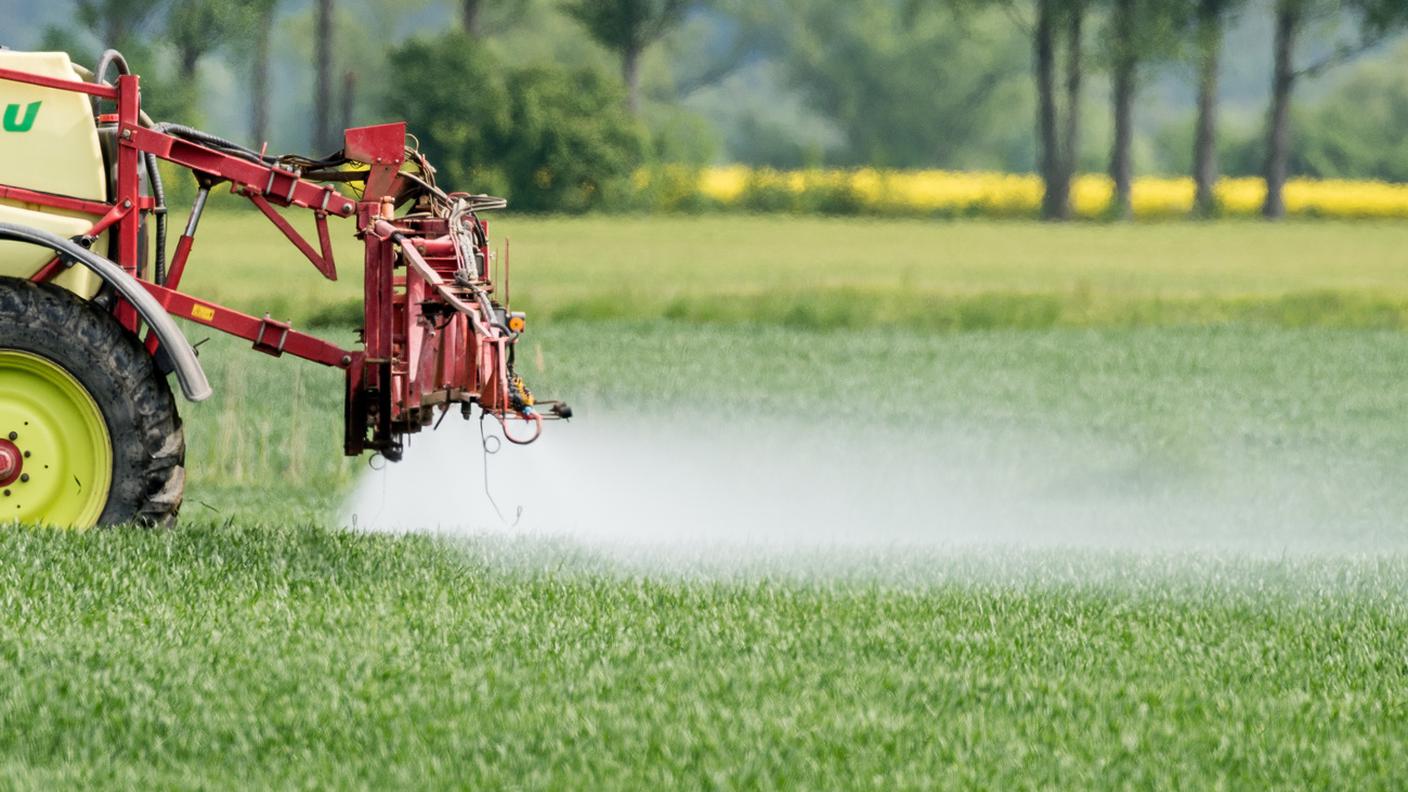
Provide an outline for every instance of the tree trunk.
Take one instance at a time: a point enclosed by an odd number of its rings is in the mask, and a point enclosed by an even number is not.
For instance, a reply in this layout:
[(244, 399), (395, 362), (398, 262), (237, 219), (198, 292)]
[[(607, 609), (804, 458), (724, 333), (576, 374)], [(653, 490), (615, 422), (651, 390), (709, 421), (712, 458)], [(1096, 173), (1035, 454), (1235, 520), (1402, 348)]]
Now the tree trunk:
[(1114, 191), (1111, 213), (1117, 219), (1126, 220), (1132, 218), (1132, 182), (1133, 172), (1132, 157), (1133, 121), (1132, 117), (1135, 94), (1136, 68), (1133, 63), (1121, 64), (1116, 70), (1113, 90), (1114, 137), (1112, 144), (1110, 167), (1110, 176), (1113, 182)]
[(1116, 54), (1113, 66), (1113, 87), (1112, 91), (1114, 132), (1110, 163), (1110, 175), (1114, 185), (1114, 195), (1110, 213), (1117, 219), (1126, 220), (1132, 217), (1132, 158), (1131, 151), (1133, 135), (1132, 117), (1136, 90), (1138, 56), (1133, 39), (1135, 34), (1134, 0), (1116, 0), (1113, 21)]
[(195, 47), (179, 47), (178, 52), (178, 73), (188, 88), (194, 88), (193, 82), (196, 77), (198, 62), (202, 54), (201, 50)]
[(197, 71), (199, 61), (203, 53), (200, 46), (183, 46), (177, 48), (177, 81), (166, 88), (164, 99), (168, 108), (167, 112), (173, 117), (181, 119), (183, 123), (197, 125), (201, 123), (198, 110), (201, 93), (198, 86)]
[(1034, 39), (1034, 58), (1035, 78), (1038, 97), (1037, 132), (1037, 166), (1044, 185), (1041, 212), (1042, 219), (1057, 219), (1063, 215), (1062, 208), (1068, 201), (1068, 183), (1063, 181), (1058, 123), (1058, 111), (1055, 92), (1055, 16), (1053, 5), (1056, 0), (1038, 0), (1038, 11)]
[(331, 140), (332, 66), (332, 26), (334, 6), (333, 0), (318, 0), (315, 24), (315, 50), (314, 125), (313, 138), (315, 153), (320, 154), (334, 146)]
[(1220, 56), (1223, 43), (1223, 16), (1218, 0), (1202, 0), (1199, 6), (1197, 36), (1199, 53), (1197, 118), (1193, 158), (1194, 162), (1193, 175), (1195, 182), (1194, 210), (1196, 215), (1206, 217), (1214, 215), (1218, 210), (1215, 189), (1218, 176), (1217, 131), (1217, 116), (1220, 70)]
[(104, 23), (104, 35), (106, 40), (100, 44), (103, 49), (123, 49), (127, 43), (127, 27), (125, 15), (119, 12), (109, 11)]
[(1065, 182), (1066, 200), (1061, 208), (1060, 219), (1071, 219), (1074, 213), (1070, 196), (1072, 183), (1079, 167), (1080, 135), (1080, 113), (1083, 71), (1082, 57), (1083, 51), (1083, 24), (1084, 8), (1081, 0), (1070, 3), (1067, 11), (1066, 94), (1066, 126), (1063, 150), (1062, 177)]
[(483, 35), (481, 14), (482, 8), (482, 0), (461, 0), (461, 27), (463, 32), (472, 38), (479, 38)]
[(357, 85), (356, 73), (348, 69), (343, 75), (339, 121), (339, 126), (343, 129), (351, 128), (353, 124)]
[(632, 115), (638, 115), (639, 109), (639, 69), (642, 49), (634, 47), (629, 47), (622, 54), (623, 79), (626, 85), (628, 109)]
[(1302, 18), (1296, 0), (1281, 0), (1277, 7), (1271, 108), (1268, 117), (1266, 152), (1264, 171), (1267, 193), (1261, 214), (1270, 220), (1285, 217), (1285, 208), (1283, 190), (1287, 175), (1290, 142), (1289, 113), (1296, 76), (1293, 61), (1297, 36)]
[(274, 9), (270, 7), (261, 13), (257, 23), (254, 58), (252, 65), (251, 94), (252, 107), (251, 118), (251, 139), (257, 147), (266, 143), (269, 123), (269, 79), (272, 31), (274, 19)]

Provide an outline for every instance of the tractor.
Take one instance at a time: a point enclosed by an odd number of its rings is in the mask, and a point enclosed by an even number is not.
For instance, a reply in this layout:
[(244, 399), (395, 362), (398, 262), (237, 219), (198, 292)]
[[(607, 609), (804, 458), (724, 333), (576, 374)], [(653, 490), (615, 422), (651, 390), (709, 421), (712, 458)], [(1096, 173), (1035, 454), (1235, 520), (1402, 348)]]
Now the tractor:
[[(444, 190), (403, 122), (346, 129), (341, 150), (326, 156), (272, 155), (181, 124), (155, 121), (142, 111), (140, 81), (118, 51), (106, 51), (93, 71), (72, 63), (67, 53), (0, 50), (0, 378), (0, 521), (82, 528), (100, 525), (171, 525), (178, 517), (185, 486), (185, 441), (170, 376), (188, 401), (205, 401), (213, 392), (193, 347), (174, 318), (235, 336), (266, 355), (295, 357), (345, 372), (344, 453), (400, 459), (406, 436), (431, 426), (451, 410), (497, 418), (507, 439), (525, 445), (539, 438), (544, 421), (571, 417), (567, 404), (536, 400), (514, 367), (516, 345), (527, 319), (507, 306), (507, 262), (502, 298), (491, 276), (495, 262), (482, 213), (506, 206), (502, 198)], [(270, 317), (247, 314), (180, 290), (209, 195), (224, 185), (268, 219), (325, 279), (337, 279), (330, 224), (347, 224), (363, 246), (364, 301), (359, 345), (347, 349)], [(160, 161), (189, 170), (196, 184), (195, 198), (168, 258), (168, 212)], [(316, 238), (302, 236), (280, 210), (311, 212)]]

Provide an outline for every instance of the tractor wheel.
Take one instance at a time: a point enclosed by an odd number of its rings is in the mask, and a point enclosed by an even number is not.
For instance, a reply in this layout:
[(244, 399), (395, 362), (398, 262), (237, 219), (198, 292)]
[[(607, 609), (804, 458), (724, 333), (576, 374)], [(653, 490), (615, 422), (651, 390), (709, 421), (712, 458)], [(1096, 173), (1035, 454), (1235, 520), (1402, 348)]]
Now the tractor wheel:
[(171, 390), (136, 336), (121, 326), (112, 315), (58, 287), (0, 277), (0, 491), (0, 521), (81, 528), (128, 523), (163, 525), (174, 523), (184, 491), (184, 437)]

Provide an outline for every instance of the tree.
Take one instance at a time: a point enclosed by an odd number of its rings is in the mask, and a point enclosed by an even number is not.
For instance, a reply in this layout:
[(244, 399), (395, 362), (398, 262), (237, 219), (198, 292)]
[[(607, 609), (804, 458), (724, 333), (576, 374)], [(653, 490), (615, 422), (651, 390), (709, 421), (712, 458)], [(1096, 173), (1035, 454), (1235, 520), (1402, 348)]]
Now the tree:
[(1132, 206), (1134, 113), (1141, 67), (1149, 62), (1166, 56), (1175, 51), (1182, 22), (1182, 10), (1178, 4), (1160, 0), (1111, 0), (1110, 31), (1107, 37), (1112, 86), (1113, 135), (1109, 171), (1114, 184), (1113, 215), (1125, 220), (1132, 216)]
[(627, 89), (627, 105), (632, 114), (638, 114), (640, 103), (640, 62), (645, 51), (679, 24), (692, 4), (692, 0), (569, 0), (564, 8), (569, 15), (580, 23), (596, 41), (619, 56), (621, 60), (621, 73)]
[(350, 69), (343, 73), (338, 120), (338, 126), (344, 129), (352, 128), (354, 122), (354, 110), (356, 102), (357, 84), (357, 73)]
[(150, 0), (75, 0), (79, 20), (98, 37), (103, 48), (124, 48), (133, 43), (132, 38), (148, 20), (162, 10), (164, 3)]
[(337, 146), (337, 141), (333, 139), (332, 122), (332, 80), (333, 64), (332, 57), (334, 4), (333, 0), (318, 0), (316, 8), (314, 38), (315, 64), (313, 147), (330, 150)]
[(1063, 145), (1063, 178), (1066, 183), (1067, 202), (1063, 209), (1064, 219), (1068, 219), (1074, 213), (1070, 201), (1070, 185), (1078, 171), (1080, 144), (1080, 110), (1083, 86), (1083, 57), (1084, 45), (1083, 26), (1086, 9), (1084, 0), (1069, 0), (1066, 16), (1067, 33), (1066, 48), (1066, 130)]
[(1353, 69), (1333, 91), (1305, 110), (1296, 114), (1291, 159), (1294, 171), (1316, 178), (1359, 179), (1369, 178), (1401, 183), (1408, 182), (1408, 137), (1402, 133), (1408, 126), (1408, 85), (1402, 77), (1408, 67), (1408, 43), (1404, 43), (1391, 58), (1362, 64)]
[(1136, 40), (1139, 12), (1136, 0), (1114, 0), (1112, 16), (1112, 91), (1114, 132), (1110, 162), (1110, 173), (1114, 186), (1112, 213), (1121, 220), (1132, 217), (1132, 166), (1133, 110), (1140, 53), (1140, 42)]
[(387, 117), (404, 119), (421, 143), (421, 148), (438, 170), (440, 181), (452, 189), (508, 193), (510, 185), (498, 157), (511, 140), (513, 123), (506, 75), (497, 58), (487, 48), (471, 46), (471, 40), (462, 33), (452, 33), (436, 39), (413, 39), (391, 50), (388, 63), (398, 83), (419, 85), (417, 91), (392, 91), (382, 100)]
[(1363, 27), (1371, 35), (1381, 39), (1401, 31), (1408, 26), (1408, 5), (1399, 0), (1353, 0), (1353, 5), (1363, 14)]
[(252, 15), (253, 41), (253, 50), (250, 64), (251, 138), (255, 145), (261, 145), (268, 140), (270, 110), (269, 106), (270, 94), (269, 88), (272, 33), (279, 0), (247, 0)]
[(177, 55), (178, 74), (184, 80), (195, 80), (199, 59), (219, 45), (234, 23), (234, 16), (237, 11), (234, 3), (215, 0), (173, 0), (166, 17), (165, 33)]
[(1284, 190), (1292, 147), (1291, 134), (1291, 109), (1295, 87), (1302, 78), (1318, 76), (1334, 66), (1347, 62), (1375, 45), (1408, 22), (1408, 11), (1400, 0), (1353, 0), (1347, 7), (1359, 15), (1359, 41), (1339, 45), (1328, 55), (1306, 66), (1296, 67), (1297, 45), (1307, 23), (1317, 18), (1342, 13), (1346, 4), (1332, 0), (1277, 0), (1275, 12), (1275, 35), (1273, 53), (1272, 91), (1266, 130), (1266, 144), (1263, 171), (1267, 191), (1261, 214), (1268, 219), (1279, 219), (1285, 216)]
[(1283, 190), (1287, 175), (1287, 164), (1290, 142), (1289, 118), (1292, 93), (1297, 76), (1293, 62), (1297, 37), (1301, 30), (1308, 3), (1304, 0), (1278, 0), (1276, 9), (1271, 102), (1268, 117), (1263, 172), (1267, 192), (1262, 211), (1264, 217), (1275, 219), (1285, 215)]
[(459, 29), (467, 38), (478, 41), (496, 33), (512, 24), (531, 6), (531, 0), (457, 0), (457, 24)]
[(500, 62), (488, 48), (474, 46), (464, 33), (456, 32), (431, 40), (412, 40), (392, 50), (388, 60), (397, 85), (418, 85), (417, 91), (391, 90), (383, 108), (392, 117), (404, 118), (439, 171), (439, 181), (445, 188), (489, 192), (507, 196), (516, 208), (531, 211), (583, 211), (599, 206), (627, 181), (643, 159), (643, 135), (638, 123), (626, 110), (620, 81), (588, 69), (570, 69), (553, 65), (519, 68)]
[(1029, 144), (1029, 134), (1019, 131), (1021, 106), (1027, 98), (1022, 37), (1013, 34), (1004, 13), (982, 10), (972, 13), (931, 3), (907, 9), (891, 0), (850, 0), (843, 15), (830, 0), (789, 0), (784, 13), (768, 23), (783, 32), (772, 48), (787, 80), (799, 90), (807, 105), (839, 131), (844, 140), (830, 151), (829, 160), (836, 164), (896, 167), (1004, 167), (1008, 164), (992, 152), (1006, 140), (1013, 150)]
[(239, 0), (173, 0), (165, 17), (165, 36), (175, 51), (177, 67), (177, 83), (168, 87), (170, 103), (178, 108), (177, 114), (188, 123), (196, 123), (196, 107), (200, 93), (198, 82), (198, 66), (201, 59), (221, 46), (240, 26), (245, 9)]
[[(1071, 186), (1078, 162), (1080, 128), (1079, 115), (1083, 78), (1083, 28), (1086, 6), (1084, 0), (1036, 0), (1036, 23), (1033, 36), (1035, 81), (1038, 95), (1037, 129), (1038, 145), (1038, 167), (1044, 186), (1041, 213), (1044, 220), (1066, 220), (1072, 217)], [(1063, 31), (1065, 40), (1064, 123), (1056, 83), (1058, 40)]]
[(482, 20), (483, 0), (460, 0), (460, 23), (462, 31), (471, 38), (479, 38), (483, 35)]
[(672, 67), (684, 67), (674, 83), (675, 98), (679, 100), (719, 83), (739, 70), (760, 60), (762, 55), (777, 55), (783, 52), (787, 31), (794, 26), (794, 14), (779, 15), (780, 8), (771, 3), (760, 3), (755, 0), (711, 0), (706, 7), (718, 13), (727, 22), (719, 27), (732, 28), (727, 47), (716, 46), (716, 42), (695, 42), (710, 50), (704, 57), (691, 58), (679, 51), (672, 52)]
[(1213, 215), (1217, 210), (1215, 187), (1219, 174), (1217, 128), (1217, 114), (1222, 52), (1227, 17), (1242, 0), (1197, 0), (1193, 15), (1198, 96), (1193, 149), (1193, 176), (1195, 184), (1194, 214), (1205, 217)]
[[(153, 21), (159, 19), (166, 6), (161, 0), (75, 0), (77, 20), (99, 39), (99, 50), (116, 49), (121, 51), (133, 72), (142, 77), (143, 109), (156, 119), (179, 117), (189, 112), (189, 96), (179, 83), (165, 79), (158, 54), (142, 35)], [(66, 28), (57, 32), (60, 39), (68, 39)], [(106, 79), (113, 80), (114, 72), (108, 72)]]

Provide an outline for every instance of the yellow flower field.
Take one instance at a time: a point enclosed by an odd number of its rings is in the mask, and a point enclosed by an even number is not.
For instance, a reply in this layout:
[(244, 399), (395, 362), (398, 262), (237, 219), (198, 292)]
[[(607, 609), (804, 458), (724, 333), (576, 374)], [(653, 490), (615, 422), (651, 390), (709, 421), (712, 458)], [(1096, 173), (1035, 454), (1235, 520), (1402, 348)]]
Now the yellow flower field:
[[(1034, 174), (924, 170), (906, 171), (870, 169), (782, 171), (725, 165), (696, 171), (674, 168), (638, 173), (633, 185), (641, 195), (650, 194), (665, 209), (688, 206), (744, 209), (758, 211), (830, 212), (893, 216), (954, 216), (1029, 217), (1037, 214), (1042, 194), (1041, 180)], [(1323, 181), (1299, 179), (1290, 181), (1284, 193), (1288, 211), (1292, 216), (1341, 218), (1408, 218), (1408, 185), (1368, 181)], [(1136, 180), (1133, 196), (1134, 214), (1143, 219), (1174, 218), (1188, 214), (1192, 208), (1195, 186), (1190, 178), (1147, 177)], [(1218, 183), (1217, 193), (1224, 216), (1249, 217), (1259, 214), (1266, 190), (1260, 178), (1225, 178)], [(1104, 175), (1079, 175), (1073, 186), (1073, 203), (1078, 216), (1094, 219), (1106, 214), (1113, 191), (1112, 181)]]

